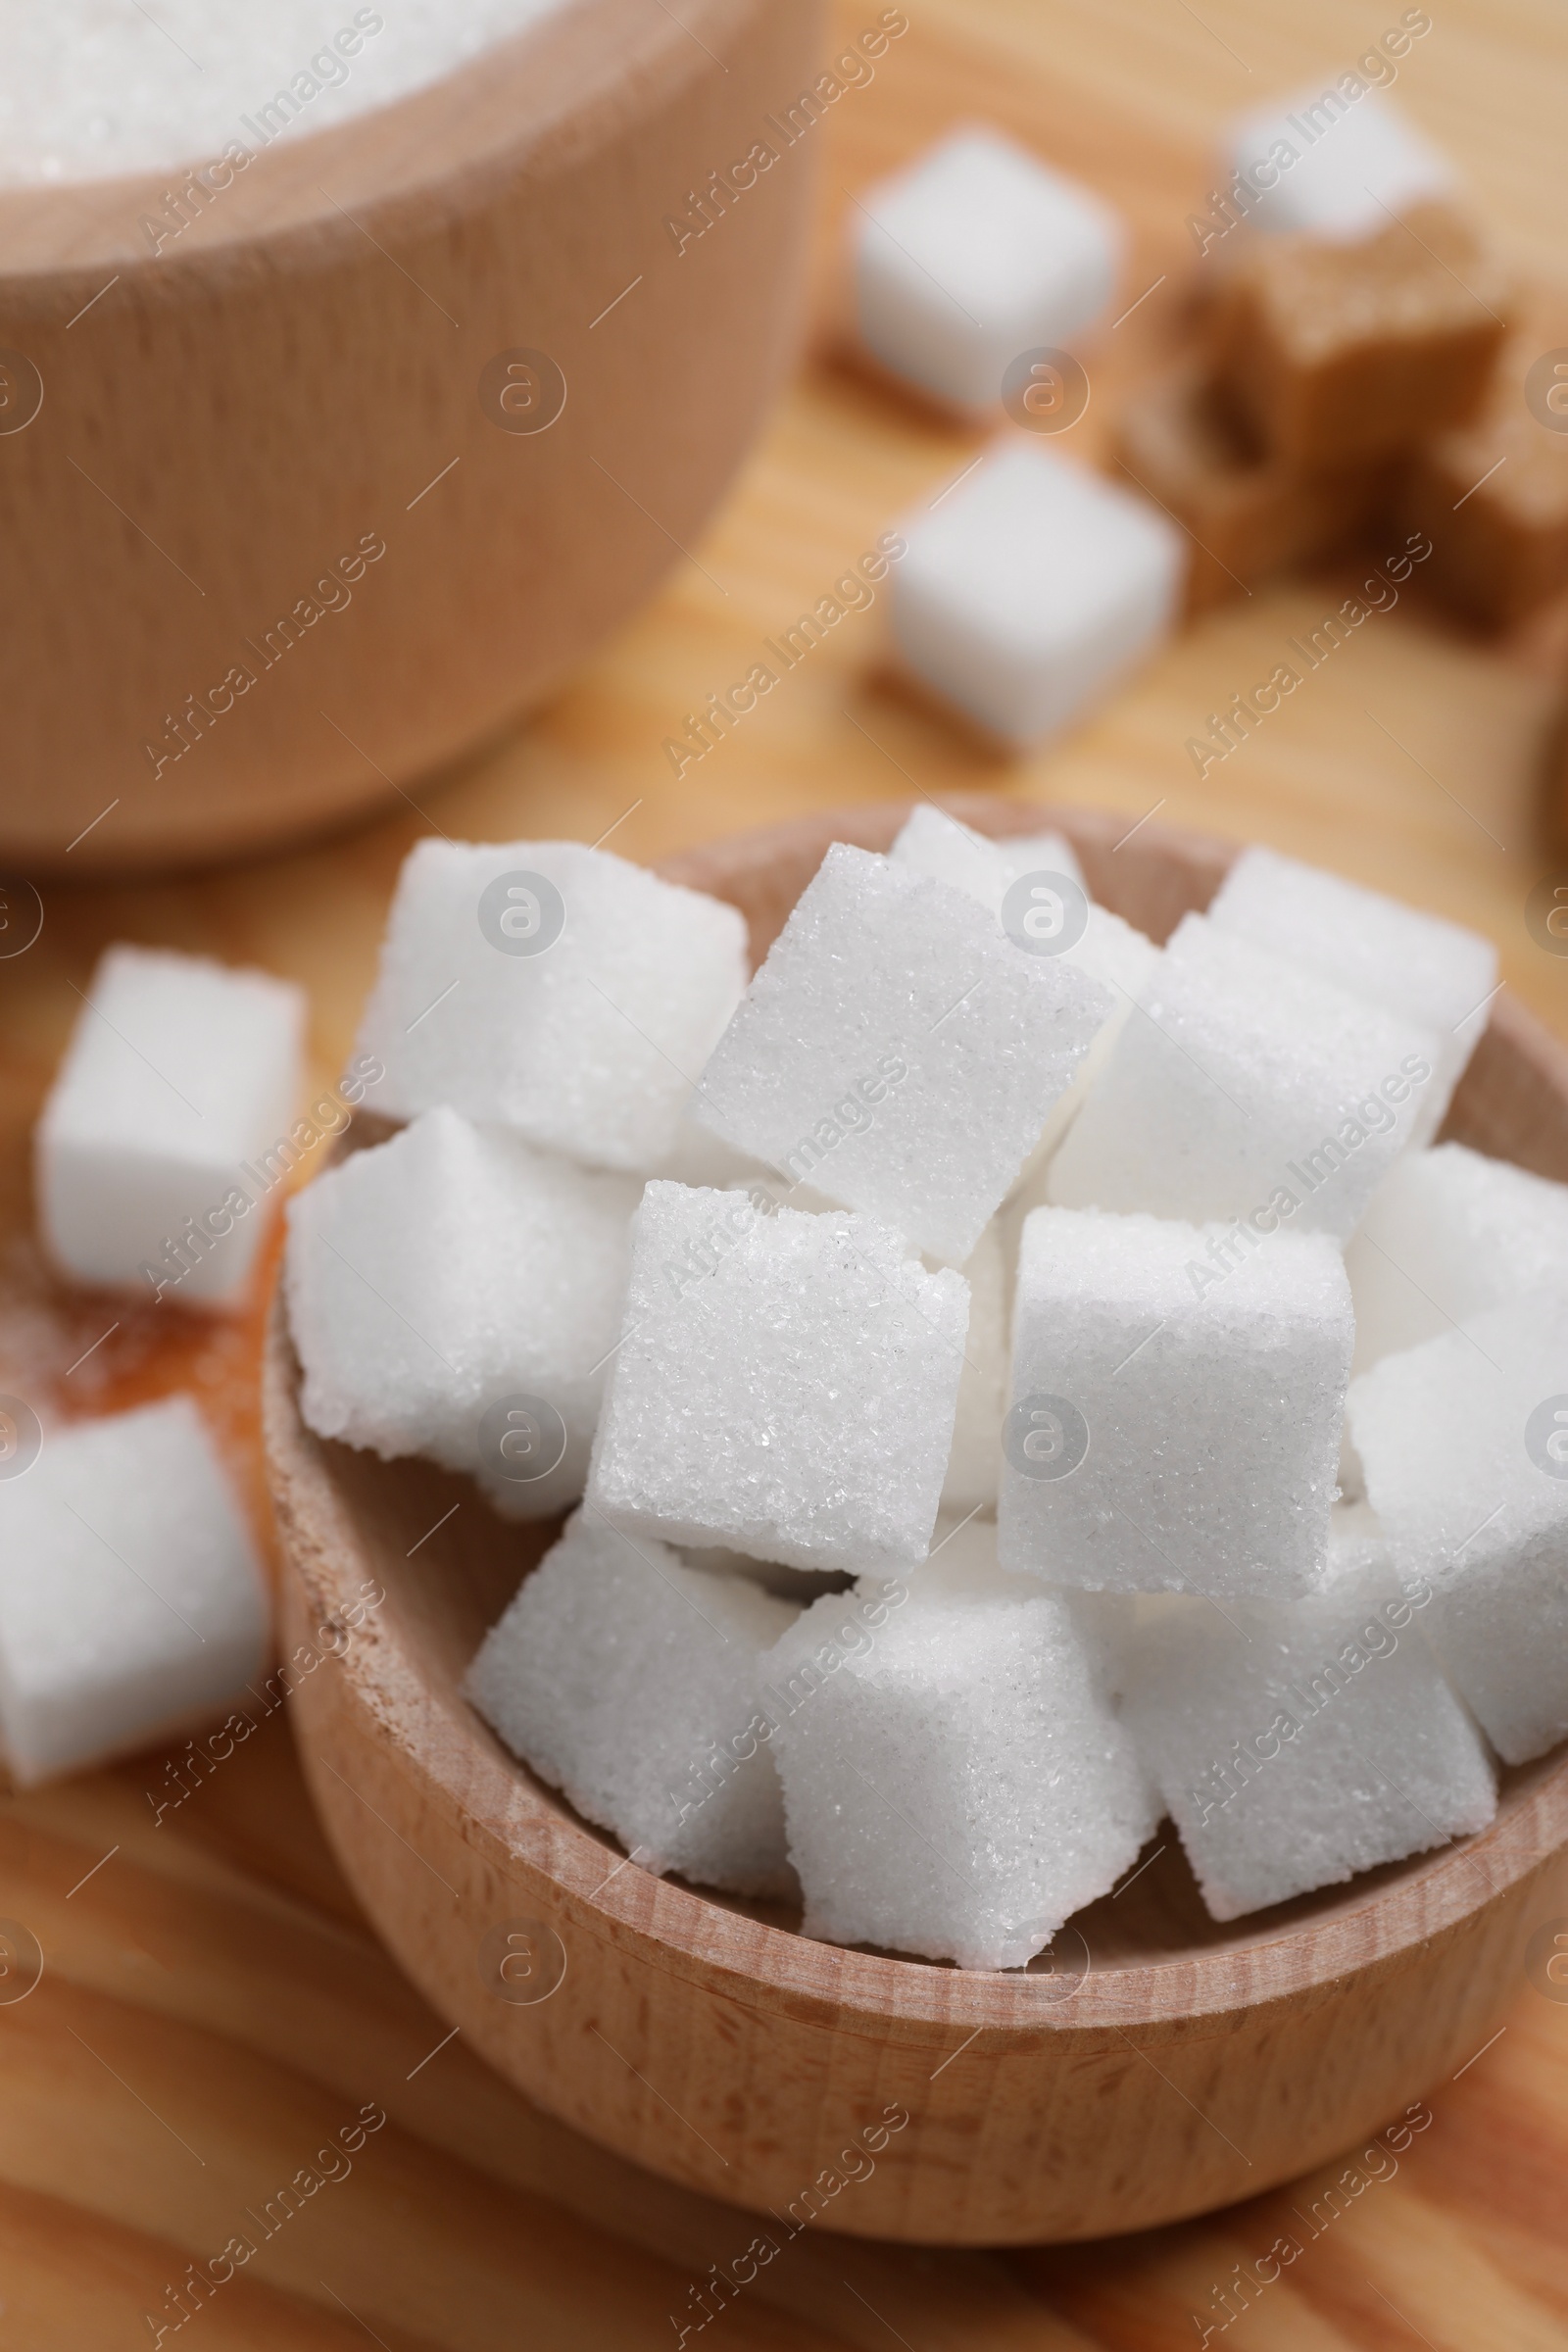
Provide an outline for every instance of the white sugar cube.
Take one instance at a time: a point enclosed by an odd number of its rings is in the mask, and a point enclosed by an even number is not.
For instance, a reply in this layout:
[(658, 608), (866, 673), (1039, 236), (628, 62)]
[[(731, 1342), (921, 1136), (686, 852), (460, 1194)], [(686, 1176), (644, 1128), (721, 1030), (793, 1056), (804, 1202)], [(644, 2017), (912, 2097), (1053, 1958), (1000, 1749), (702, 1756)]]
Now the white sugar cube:
[(1452, 1142), (1399, 1159), (1373, 1196), (1366, 1217), (1346, 1250), (1357, 1325), (1355, 1371), (1367, 1369), (1381, 1357), (1449, 1331), (1488, 1309), (1546, 1287), (1568, 1292), (1568, 1188)]
[(1303, 233), (1335, 242), (1355, 243), (1384, 232), (1394, 215), (1451, 194), (1456, 178), (1447, 159), (1356, 74), (1252, 111), (1233, 122), (1226, 141), (1229, 170), (1243, 180), (1245, 217), (1266, 233)]
[(1568, 1291), (1558, 1289), (1477, 1315), (1462, 1329), (1385, 1358), (1351, 1385), (1348, 1408), (1351, 1434), (1363, 1466), (1368, 1498), (1383, 1525), (1396, 1568), (1406, 1579), (1428, 1577), (1436, 1588), (1432, 1635), (1459, 1690), (1504, 1761), (1522, 1763), (1568, 1737)]
[(862, 1583), (856, 1595), (822, 1599), (804, 1613), (763, 1662), (793, 1861), (805, 1894), (807, 1935), (954, 1960), (962, 1968), (1017, 1968), (1041, 1951), (1068, 1916), (1112, 1887), (1152, 1829), (1148, 1782), (1126, 1735), (1102, 1694), (1091, 1650), (1066, 1597), (1040, 1592), (997, 1572), (993, 1530), (974, 1522), (906, 1583)]
[(856, 1572), (897, 1568), (925, 1558), (950, 1450), (968, 1308), (968, 1285), (953, 1270), (928, 1274), (893, 1235), (866, 1217), (780, 1210), (763, 1216), (747, 1196), (651, 1182), (636, 1215), (624, 1330), (612, 1357), (587, 1501), (628, 1532), (695, 1545), (722, 1545), (793, 1566)]
[(1211, 1915), (1228, 1921), (1483, 1828), (1495, 1810), (1494, 1775), (1480, 1737), (1446, 1682), (1422, 1629), (1432, 1588), (1397, 1583), (1372, 1514), (1362, 1505), (1336, 1511), (1329, 1581), (1321, 1593), (1288, 1604), (1239, 1603), (1231, 1621), (1199, 1600), (1176, 1601), (1139, 1626), (1123, 1717), (1160, 1788)]
[(1023, 874), (1045, 870), (1064, 874), (1088, 896), (1081, 864), (1066, 836), (1050, 829), (1032, 835), (985, 836), (929, 801), (914, 806), (888, 853), (892, 861), (973, 896), (1001, 917), (1003, 902), (1008, 887)]
[(582, 1169), (534, 1151), (519, 1138), (441, 1109), (426, 1113), (383, 1145), (351, 1154), (292, 1200), (285, 1279), (292, 1334), (304, 1372), (301, 1409), (314, 1431), (383, 1455), (422, 1454), (453, 1468), (478, 1472), (497, 1506), (512, 1517), (547, 1517), (581, 1492), (609, 1357), (618, 1335), (629, 1254), (630, 1220), (642, 1188), (635, 1179)]
[(936, 505), (900, 522), (907, 550), (891, 580), (891, 629), (902, 660), (915, 678), (1006, 744), (1025, 746), (1061, 729), (1137, 663), (1172, 626), (1187, 558), (1186, 542), (1175, 526), (1148, 503), (1068, 463), (1022, 443), (1002, 446)]
[(465, 1692), (512, 1750), (567, 1796), (584, 1818), (613, 1832), (641, 1865), (744, 1894), (778, 1893), (789, 1889), (780, 1788), (762, 1717), (760, 1656), (776, 1642), (798, 1612), (746, 1580), (700, 1573), (660, 1542), (629, 1538), (579, 1512), (493, 1627), (468, 1669)]
[(1496, 984), (1497, 951), (1491, 941), (1459, 925), (1258, 845), (1242, 851), (1206, 911), (1212, 926), (1274, 954), (1435, 1032), (1442, 1052), (1434, 1079), (1423, 1090), (1416, 1136), (1423, 1141), (1437, 1130), (1458, 1078), (1486, 1028)]
[(387, 1073), (368, 1100), (376, 1111), (405, 1117), (446, 1103), (477, 1121), (514, 1128), (531, 1142), (595, 1164), (628, 1170), (653, 1167), (675, 1148), (693, 1086), (746, 985), (748, 933), (736, 909), (711, 897), (667, 883), (612, 855), (564, 841), (476, 845), (422, 840), (405, 861), (391, 909), (379, 971), (360, 1031), (360, 1048), (378, 1056)]
[(996, 919), (971, 898), (861, 850), (835, 844), (796, 906), (704, 1073), (697, 1116), (733, 1144), (852, 1207), (864, 1210), (950, 1264), (963, 1261), (1008, 1190), (1112, 1005), (1108, 993), (1062, 957), (1024, 954), (1000, 932)]
[(1183, 918), (1146, 985), (1102, 1073), (1051, 1164), (1047, 1189), (1056, 1204), (1137, 1210), (1197, 1221), (1243, 1220), (1258, 1236), (1289, 1225), (1327, 1231), (1343, 1241), (1353, 1231), (1380, 1178), (1409, 1138), (1440, 1054), (1433, 1032), (1191, 914)]
[(0, 1478), (0, 1730), (15, 1778), (24, 1786), (102, 1760), (194, 1721), (236, 1697), (265, 1664), (270, 1614), (260, 1562), (214, 1446), (190, 1397), (181, 1395), (112, 1417), (45, 1431), (39, 1455), (22, 1473)]
[(247, 1284), (268, 1220), (258, 1204), (298, 1155), (286, 1134), (300, 1093), (306, 998), (298, 986), (180, 954), (119, 946), (102, 956), (36, 1131), (36, 1188), (44, 1242), (62, 1270), (78, 1281), (212, 1306), (234, 1300)]
[(1125, 1592), (1183, 1591), (1220, 1597), (1299, 1595), (1322, 1578), (1353, 1332), (1349, 1293), (1339, 1251), (1324, 1236), (1280, 1232), (1246, 1249), (1227, 1228), (1045, 1207), (1025, 1219), (1014, 1306), (1012, 1381), (999, 1504), (1001, 1561), (1055, 1585)]
[(1122, 262), (1125, 236), (1117, 216), (1084, 186), (1051, 170), (1010, 139), (987, 127), (954, 132), (900, 173), (871, 187), (857, 204), (852, 228), (858, 323), (862, 342), (881, 364), (946, 402), (967, 409), (986, 409), (1002, 400), (1004, 371), (1022, 355), (1062, 345), (1094, 323), (1111, 300)]
[(953, 1440), (941, 1496), (942, 1510), (961, 1515), (976, 1509), (995, 1512), (1002, 1458), (1002, 1423), (1006, 1406), (1010, 1356), (1011, 1278), (1008, 1249), (1001, 1226), (993, 1220), (961, 1269), (971, 1296)]

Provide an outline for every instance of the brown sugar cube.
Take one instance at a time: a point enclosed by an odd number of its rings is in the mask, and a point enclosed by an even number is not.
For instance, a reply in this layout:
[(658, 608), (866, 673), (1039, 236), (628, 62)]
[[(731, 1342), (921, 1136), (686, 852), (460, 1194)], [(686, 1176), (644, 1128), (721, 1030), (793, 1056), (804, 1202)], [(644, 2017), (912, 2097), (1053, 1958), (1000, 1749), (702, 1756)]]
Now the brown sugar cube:
[(1398, 519), (1423, 531), (1433, 544), (1426, 580), (1458, 613), (1489, 626), (1508, 626), (1550, 600), (1568, 581), (1568, 430), (1553, 429), (1542, 417), (1555, 413), (1543, 402), (1540, 416), (1526, 402), (1526, 376), (1550, 344), (1564, 341), (1560, 329), (1546, 340), (1515, 338), (1505, 351), (1481, 414), (1473, 422), (1437, 435), (1411, 455), (1397, 497)]
[(1187, 594), (1188, 612), (1203, 611), (1272, 572), (1311, 560), (1350, 535), (1371, 507), (1380, 466), (1375, 460), (1330, 469), (1304, 470), (1258, 450), (1239, 428), (1197, 366), (1189, 363), (1143, 387), (1119, 419), (1113, 447), (1114, 462), (1132, 483), (1158, 502), (1183, 525), (1194, 543)]
[(1472, 414), (1504, 335), (1508, 291), (1501, 273), (1463, 219), (1446, 206), (1423, 206), (1369, 240), (1349, 246), (1298, 237), (1258, 240), (1216, 296), (1209, 321), (1214, 375), (1242, 417), (1270, 449), (1300, 466), (1330, 466), (1408, 446)]

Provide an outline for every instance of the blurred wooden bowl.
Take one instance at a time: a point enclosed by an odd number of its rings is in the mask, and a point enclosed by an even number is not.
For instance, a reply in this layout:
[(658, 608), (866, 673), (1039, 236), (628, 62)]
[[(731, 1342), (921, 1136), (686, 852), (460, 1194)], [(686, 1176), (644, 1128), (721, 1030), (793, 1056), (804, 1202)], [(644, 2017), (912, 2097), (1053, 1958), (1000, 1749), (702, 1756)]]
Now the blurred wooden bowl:
[[(270, 1466), (284, 1546), (287, 1643), (347, 1623), (343, 1659), (302, 1681), (295, 1720), (313, 1791), (344, 1868), (372, 1921), (432, 2004), (531, 2099), (619, 2153), (710, 2194), (782, 2217), (823, 2174), (856, 2184), (818, 2193), (818, 2228), (935, 2243), (1061, 2240), (1147, 2228), (1267, 2189), (1384, 2125), (1483, 2046), (1520, 1985), (1528, 1937), (1563, 1899), (1568, 1752), (1506, 1773), (1496, 1821), (1482, 1835), (1225, 1927), (1208, 1919), (1172, 1833), (1159, 1862), (1062, 1931), (1055, 1959), (1019, 1973), (976, 1973), (806, 1939), (788, 1910), (721, 1898), (647, 1874), (507, 1753), (460, 1696), (460, 1680), (482, 1636), (553, 1535), (503, 1527), (466, 1482), (414, 1462), (390, 1464), (315, 1438), (300, 1422), (292, 1349), (278, 1320), (266, 1375)], [(1121, 817), (965, 798), (962, 815), (999, 835), (1056, 822), (1079, 850), (1094, 895), (1158, 938), (1210, 897), (1232, 854), (1224, 844), (1146, 826), (1126, 841)], [(1455, 1101), (1446, 1133), (1568, 1180), (1568, 1054), (1504, 995)], [(885, 804), (751, 833), (670, 860), (662, 871), (740, 906), (760, 956), (833, 839), (886, 849), (907, 810)], [(861, 2135), (904, 2113), (867, 2174)]]
[[(577, 0), (431, 85), (316, 134), (281, 141), (185, 200), (190, 224), (167, 234), (180, 172), (0, 190), (0, 543), (16, 586), (0, 637), (0, 867), (89, 876), (225, 858), (352, 818), (536, 701), (639, 603), (705, 525), (790, 358), (802, 290), (814, 138), (770, 132), (813, 74), (822, 0), (682, 0), (680, 15), (654, 0)], [(699, 236), (694, 203), (715, 172), (730, 180)], [(761, 140), (779, 159), (760, 172), (733, 171)]]

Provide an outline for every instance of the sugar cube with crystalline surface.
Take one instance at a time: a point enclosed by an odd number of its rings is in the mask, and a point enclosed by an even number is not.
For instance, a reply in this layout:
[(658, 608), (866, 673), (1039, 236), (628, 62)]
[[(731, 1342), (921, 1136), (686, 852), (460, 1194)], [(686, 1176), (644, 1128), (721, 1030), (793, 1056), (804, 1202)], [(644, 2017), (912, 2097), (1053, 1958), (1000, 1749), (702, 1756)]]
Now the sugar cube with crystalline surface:
[(1059, 1585), (1125, 1592), (1185, 1591), (1221, 1597), (1299, 1595), (1323, 1575), (1344, 1399), (1353, 1338), (1349, 1293), (1339, 1251), (1326, 1237), (1279, 1232), (1248, 1251), (1222, 1227), (1044, 1207), (1025, 1219), (1014, 1307), (1012, 1399), (1004, 1429), (999, 1515), (1002, 1563)]
[(119, 1753), (228, 1703), (263, 1670), (270, 1618), (261, 1565), (214, 1446), (190, 1396), (180, 1395), (111, 1417), (44, 1431), (38, 1455), (21, 1473), (0, 1477), (0, 1728), (16, 1780), (27, 1786)]
[(1483, 1828), (1495, 1810), (1495, 1781), (1483, 1742), (1443, 1674), (1422, 1628), (1431, 1586), (1399, 1587), (1372, 1513), (1363, 1505), (1336, 1509), (1327, 1585), (1317, 1595), (1286, 1604), (1239, 1603), (1232, 1623), (1199, 1600), (1173, 1600), (1138, 1627), (1123, 1719), (1159, 1785), (1209, 1910), (1217, 1920), (1233, 1919)]
[(507, 1744), (590, 1820), (613, 1832), (644, 1866), (749, 1895), (788, 1891), (781, 1793), (770, 1747), (759, 1735), (760, 1658), (785, 1633), (798, 1611), (744, 1579), (699, 1572), (658, 1541), (632, 1540), (579, 1512), (487, 1636), (467, 1673), (465, 1691)]
[(970, 1290), (970, 1308), (952, 1446), (942, 1492), (942, 1509), (962, 1514), (977, 1509), (995, 1511), (1001, 1463), (1001, 1430), (1007, 1399), (1010, 1351), (1011, 1278), (1010, 1254), (1000, 1223), (992, 1221), (961, 1270)]
[(1199, 1220), (1245, 1219), (1260, 1235), (1286, 1221), (1348, 1238), (1384, 1171), (1409, 1139), (1440, 1052), (1433, 1032), (1190, 914), (1183, 918), (1146, 985), (1100, 1077), (1051, 1164), (1047, 1181), (1052, 1201)]
[(968, 1309), (967, 1284), (951, 1269), (928, 1274), (894, 1236), (866, 1217), (781, 1210), (761, 1216), (746, 1195), (649, 1183), (637, 1213), (623, 1334), (612, 1356), (587, 1502), (629, 1532), (696, 1545), (720, 1545), (793, 1566), (857, 1572), (889, 1569), (924, 1560), (950, 1452)]
[(705, 894), (674, 886), (612, 855), (571, 843), (455, 844), (427, 839), (416, 845), (402, 870), (359, 1041), (387, 1070), (368, 1100), (375, 1111), (407, 1117), (445, 1103), (475, 1120), (514, 1128), (533, 1143), (600, 1166), (646, 1170), (675, 1149), (693, 1085), (737, 1003), (746, 980), (746, 926), (736, 909)]
[(889, 851), (890, 860), (968, 893), (1000, 915), (1006, 889), (1021, 875), (1038, 870), (1061, 872), (1085, 890), (1083, 871), (1075, 852), (1063, 834), (1050, 830), (1030, 835), (985, 836), (931, 802), (916, 803)]
[(1422, 1141), (1440, 1126), (1449, 1097), (1486, 1026), (1496, 982), (1497, 954), (1494, 944), (1477, 933), (1258, 845), (1242, 851), (1206, 911), (1212, 926), (1285, 958), (1435, 1032), (1443, 1052), (1434, 1080), (1423, 1089), (1416, 1134)]
[(1152, 1828), (1148, 1783), (1127, 1737), (1102, 1693), (1090, 1648), (1067, 1596), (1041, 1592), (996, 1570), (994, 1530), (975, 1521), (906, 1581), (860, 1584), (857, 1595), (823, 1599), (805, 1612), (761, 1664), (786, 1805), (790, 1852), (806, 1897), (806, 1934), (954, 1960), (965, 1968), (1021, 1968), (1069, 1917), (1112, 1886)]
[(1022, 444), (1002, 446), (936, 505), (900, 524), (907, 549), (891, 580), (891, 627), (900, 657), (914, 677), (999, 739), (1025, 746), (1064, 727), (1142, 659), (1170, 628), (1180, 600), (1187, 546), (1177, 528), (1147, 502), (1058, 458)]
[(384, 1145), (351, 1154), (291, 1201), (285, 1277), (292, 1334), (303, 1368), (302, 1412), (317, 1433), (391, 1456), (414, 1452), (481, 1476), (498, 1508), (511, 1517), (547, 1517), (581, 1492), (610, 1352), (619, 1332), (628, 1261), (630, 1219), (641, 1190), (634, 1178), (583, 1170), (533, 1150), (519, 1138), (441, 1109), (426, 1113)]
[[(75, 1280), (117, 1289), (163, 1290), (181, 1301), (217, 1306), (233, 1299), (247, 1284), (268, 1221), (259, 1203), (301, 1154), (287, 1134), (300, 1088), (305, 997), (292, 983), (171, 952), (120, 946), (102, 956), (36, 1131), (36, 1176), (41, 1227), (50, 1254)], [(346, 1118), (333, 1102), (331, 1125)]]
[(1568, 1293), (1568, 1188), (1452, 1142), (1398, 1159), (1372, 1198), (1364, 1222), (1348, 1247), (1346, 1260), (1357, 1316), (1355, 1371), (1367, 1370), (1384, 1355), (1440, 1336), (1486, 1310), (1547, 1287)]
[(1298, 232), (1337, 242), (1355, 242), (1388, 229), (1391, 215), (1402, 214), (1409, 206), (1444, 198), (1455, 186), (1452, 168), (1397, 108), (1370, 89), (1352, 99), (1332, 86), (1303, 91), (1292, 99), (1252, 110), (1232, 122), (1227, 138), (1229, 168), (1250, 193), (1245, 209), (1248, 221), (1271, 234)]
[(956, 131), (896, 175), (865, 191), (852, 222), (858, 324), (862, 342), (883, 365), (945, 402), (979, 410), (1001, 402), (1004, 373), (1020, 355), (1061, 344), (1092, 323), (1112, 298), (1125, 239), (1118, 218), (1090, 190), (1047, 168), (1025, 149), (991, 128)]
[(703, 1075), (697, 1116), (731, 1143), (851, 1207), (867, 1211), (938, 1257), (959, 1264), (972, 1250), (1111, 1008), (1110, 994), (1061, 957), (1025, 955), (1002, 935), (994, 917), (968, 896), (855, 848), (835, 844), (794, 909)]
[(1429, 1578), (1436, 1589), (1431, 1633), (1457, 1687), (1506, 1763), (1525, 1762), (1568, 1736), (1568, 1291), (1557, 1289), (1479, 1314), (1459, 1330), (1384, 1358), (1351, 1384), (1348, 1408), (1350, 1431), (1396, 1571), (1408, 1579)]

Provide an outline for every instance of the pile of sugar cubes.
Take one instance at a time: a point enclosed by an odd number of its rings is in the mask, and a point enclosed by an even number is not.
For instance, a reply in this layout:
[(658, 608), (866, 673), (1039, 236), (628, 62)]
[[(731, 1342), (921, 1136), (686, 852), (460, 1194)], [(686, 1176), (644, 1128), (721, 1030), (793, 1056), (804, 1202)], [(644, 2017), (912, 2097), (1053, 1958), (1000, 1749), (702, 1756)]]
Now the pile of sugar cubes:
[(746, 928), (734, 907), (572, 843), (418, 844), (404, 866), (359, 1048), (385, 1075), (367, 1100), (397, 1131), (342, 1159), (292, 1200), (285, 1283), (306, 1421), (323, 1437), (469, 1473), (506, 1518), (567, 1521), (471, 1661), (467, 1694), (508, 1746), (644, 1866), (740, 1895), (800, 1899), (808, 1935), (981, 1968), (1023, 1967), (1081, 1907), (1114, 1890), (1168, 1814), (1213, 1916), (1227, 1921), (1479, 1830), (1495, 1808), (1495, 1772), (1568, 1737), (1568, 1188), (1433, 1137), (1489, 1014), (1496, 958), (1478, 936), (1260, 848), (1242, 854), (1205, 913), (1188, 913), (1161, 948), (1097, 902), (1059, 834), (992, 842), (931, 805), (914, 810), (887, 856), (833, 845), (749, 984)]
[[(268, 1658), (269, 1611), (265, 1579), (245, 1512), (194, 1397), (183, 1392), (92, 1419), (71, 1416), (73, 1364), (36, 1397), (0, 1396), (0, 1739), (13, 1779), (25, 1786), (98, 1762), (211, 1717), (243, 1694)], [(158, 1317), (231, 1312), (253, 1293), (268, 1220), (310, 1136), (323, 1138), (328, 1097), (298, 1119), (305, 1001), (297, 986), (192, 956), (118, 945), (101, 957), (35, 1133), (35, 1185), (41, 1240), (56, 1277), (100, 1300), (105, 1328), (80, 1361), (87, 1364), (140, 1305), (140, 1336), (155, 1347)], [(330, 1125), (346, 1127), (350, 1111), (337, 1103)]]

